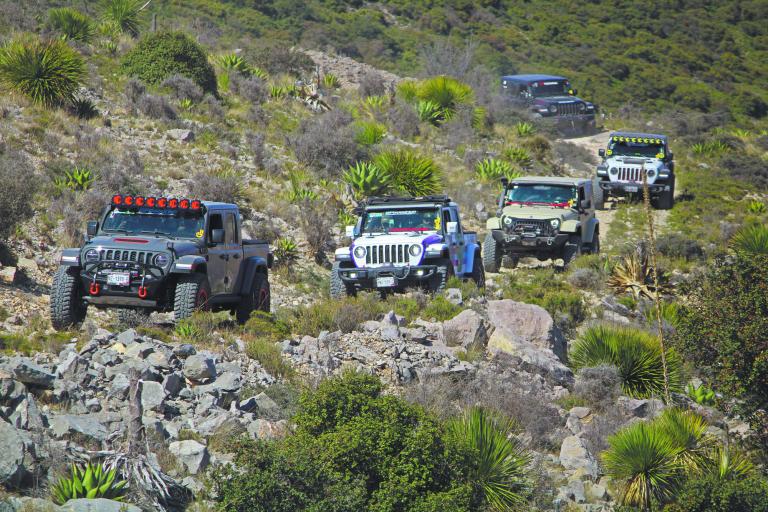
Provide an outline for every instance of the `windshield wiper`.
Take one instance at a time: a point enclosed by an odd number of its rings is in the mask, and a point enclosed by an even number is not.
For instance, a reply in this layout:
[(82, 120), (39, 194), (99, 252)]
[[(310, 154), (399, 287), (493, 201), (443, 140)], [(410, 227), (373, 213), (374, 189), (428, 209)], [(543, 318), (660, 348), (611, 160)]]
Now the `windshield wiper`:
[(142, 231), (139, 231), (139, 234), (151, 234), (156, 236), (161, 235), (170, 237), (175, 238), (175, 236), (168, 233), (157, 230), (151, 231), (146, 230)]

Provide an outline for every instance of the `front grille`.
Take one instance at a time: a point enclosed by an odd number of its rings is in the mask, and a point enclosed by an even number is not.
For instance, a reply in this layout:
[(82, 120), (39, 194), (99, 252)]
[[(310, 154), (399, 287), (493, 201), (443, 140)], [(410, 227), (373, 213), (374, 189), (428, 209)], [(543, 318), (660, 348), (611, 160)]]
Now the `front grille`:
[(554, 231), (549, 220), (523, 219), (515, 219), (510, 227), (511, 231), (516, 234), (522, 236), (527, 234), (529, 236), (546, 236), (544, 237), (554, 236)]
[(374, 245), (366, 247), (366, 265), (383, 265), (387, 264), (396, 265), (405, 265), (409, 263), (408, 250), (411, 244), (383, 244), (379, 245)]
[(638, 182), (642, 181), (642, 169), (637, 167), (618, 167), (618, 181)]
[(558, 110), (557, 114), (561, 116), (566, 116), (579, 114), (579, 103), (561, 103), (557, 105)]
[(151, 264), (154, 253), (146, 251), (111, 249), (102, 249), (100, 253), (102, 261), (109, 261), (132, 262), (143, 264)]

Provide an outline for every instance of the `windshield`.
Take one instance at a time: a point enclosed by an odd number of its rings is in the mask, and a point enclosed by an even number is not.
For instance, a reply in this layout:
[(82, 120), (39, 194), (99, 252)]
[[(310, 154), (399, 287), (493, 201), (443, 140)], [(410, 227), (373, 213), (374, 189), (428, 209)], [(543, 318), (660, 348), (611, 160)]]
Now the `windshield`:
[(102, 226), (102, 231), (129, 234), (156, 234), (170, 236), (178, 238), (202, 238), (204, 234), (204, 226), (205, 220), (203, 215), (200, 211), (194, 212), (167, 209), (147, 208), (140, 208), (136, 210), (124, 210), (114, 209), (107, 214)]
[(534, 97), (545, 97), (569, 95), (570, 85), (568, 81), (561, 80), (561, 81), (554, 80), (550, 81), (540, 81), (534, 82), (529, 85), (529, 89)]
[(426, 209), (394, 210), (369, 211), (364, 214), (361, 229), (361, 233), (406, 232), (415, 232), (438, 231), (441, 227), (441, 220), (439, 209), (431, 208)]
[(646, 157), (664, 159), (664, 147), (663, 143), (651, 142), (652, 143), (640, 142), (635, 142), (626, 140), (622, 141), (618, 141), (610, 140), (608, 148), (607, 155), (629, 156)]
[(518, 204), (527, 205), (543, 204), (543, 205), (563, 207), (573, 207), (576, 203), (578, 196), (578, 191), (577, 187), (562, 185), (536, 184), (512, 184), (507, 192), (506, 201), (506, 205)]

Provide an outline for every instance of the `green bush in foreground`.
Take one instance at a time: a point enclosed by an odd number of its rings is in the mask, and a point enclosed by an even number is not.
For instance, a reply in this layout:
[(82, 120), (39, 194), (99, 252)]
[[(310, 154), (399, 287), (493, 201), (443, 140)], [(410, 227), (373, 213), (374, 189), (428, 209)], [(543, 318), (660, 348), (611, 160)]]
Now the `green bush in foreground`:
[(127, 53), (122, 63), (123, 70), (128, 76), (137, 77), (148, 84), (159, 84), (168, 78), (178, 74), (190, 78), (195, 82), (206, 92), (217, 95), (217, 83), (214, 70), (201, 46), (186, 34), (179, 32), (158, 32), (144, 37), (131, 51)]
[(91, 39), (94, 33), (94, 29), (92, 21), (88, 16), (74, 9), (64, 7), (52, 9), (48, 11), (48, 23), (50, 27), (59, 32), (67, 39), (88, 43)]
[(715, 475), (706, 475), (690, 479), (679, 492), (676, 502), (665, 507), (663, 512), (768, 512), (768, 481), (756, 475), (747, 476), (736, 480), (724, 481)]

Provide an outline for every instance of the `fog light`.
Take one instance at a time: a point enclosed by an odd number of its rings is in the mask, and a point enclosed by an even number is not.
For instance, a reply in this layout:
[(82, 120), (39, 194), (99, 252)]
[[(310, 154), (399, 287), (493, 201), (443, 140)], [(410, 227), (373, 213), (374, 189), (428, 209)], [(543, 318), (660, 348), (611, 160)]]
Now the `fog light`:
[(358, 276), (357, 272), (351, 272), (348, 274), (350, 278), (354, 279), (358, 277)]
[(424, 270), (420, 269), (416, 271), (416, 276), (423, 276), (424, 274)]

